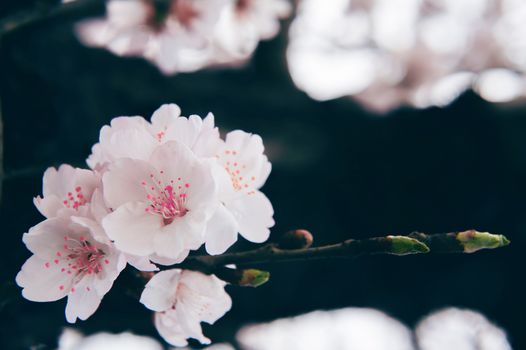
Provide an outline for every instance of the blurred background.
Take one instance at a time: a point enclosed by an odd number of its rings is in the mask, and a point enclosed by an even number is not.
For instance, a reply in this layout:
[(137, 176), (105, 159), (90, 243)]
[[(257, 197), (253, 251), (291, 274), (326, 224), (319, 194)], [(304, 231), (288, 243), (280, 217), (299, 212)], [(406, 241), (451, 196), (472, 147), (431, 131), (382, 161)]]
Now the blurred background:
[[(512, 8), (514, 1), (487, 1), (484, 9), (451, 10), (447, 1), (408, 1), (391, 15), (381, 15), (381, 1), (353, 1), (341, 8), (329, 9), (327, 2), (307, 1), (295, 3), (275, 37), (260, 42), (248, 56), (167, 73), (153, 61), (82, 45), (75, 31), (80, 20), (104, 16), (104, 2), (89, 1), (87, 7), (71, 2), (70, 10), (51, 14), (42, 19), (2, 34), (0, 45), (0, 94), (3, 125), (3, 182), (0, 218), (3, 250), (0, 256), (0, 349), (53, 349), (64, 326), (64, 300), (52, 303), (34, 303), (23, 299), (13, 279), (30, 253), (21, 241), (22, 234), (42, 219), (31, 200), (40, 193), (43, 170), (66, 162), (82, 168), (93, 144), (97, 142), (99, 129), (116, 116), (150, 115), (163, 103), (177, 103), (185, 115), (213, 112), (222, 133), (236, 128), (262, 135), (273, 170), (263, 190), (273, 203), (276, 223), (271, 235), (273, 241), (288, 229), (305, 228), (313, 232), (315, 245), (388, 234), (407, 234), (416, 230), (428, 233), (473, 229), (506, 235), (513, 243), (507, 248), (467, 255), (374, 256), (357, 259), (261, 265), (272, 273), (270, 282), (256, 289), (227, 287), (234, 302), (232, 310), (213, 326), (204, 326), (205, 333), (215, 342), (230, 342), (237, 346), (236, 332), (245, 325), (309, 312), (347, 307), (364, 307), (378, 309), (412, 328), (427, 314), (447, 306), (475, 309), (506, 332), (513, 349), (526, 349), (526, 306), (523, 264), (526, 235), (526, 105), (521, 103), (525, 93), (520, 48), (526, 47), (526, 36), (520, 36), (518, 26), (487, 36), (509, 12), (526, 23), (524, 12)], [(131, 286), (134, 281), (130, 273), (121, 275), (95, 315), (73, 326), (84, 333), (130, 331), (160, 339), (152, 325), (150, 312), (138, 303)], [(0, 4), (2, 18), (18, 18), (22, 12), (46, 13), (50, 2), (19, 1)], [(423, 39), (414, 35), (430, 24), (424, 20), (451, 14)], [(465, 40), (433, 51), (433, 43), (441, 43), (461, 32)], [(414, 34), (392, 33), (389, 28), (371, 32), (384, 22)], [(440, 89), (435, 87), (443, 78), (460, 73), (462, 77)], [(254, 246), (241, 239), (231, 250), (248, 250)], [(367, 30), (359, 28), (356, 13), (366, 16)], [(496, 80), (484, 83), (484, 74), (498, 72)], [(464, 23), (457, 32), (442, 33), (454, 24)], [(355, 28), (367, 32), (358, 40)], [(377, 37), (382, 30), (393, 37)], [(495, 39), (481, 43), (478, 36)], [(325, 20), (312, 20), (313, 12)], [(349, 38), (339, 43), (333, 36)], [(335, 89), (330, 83), (341, 77)], [(423, 3), (446, 4), (434, 7)], [(470, 14), (467, 19), (457, 13)]]

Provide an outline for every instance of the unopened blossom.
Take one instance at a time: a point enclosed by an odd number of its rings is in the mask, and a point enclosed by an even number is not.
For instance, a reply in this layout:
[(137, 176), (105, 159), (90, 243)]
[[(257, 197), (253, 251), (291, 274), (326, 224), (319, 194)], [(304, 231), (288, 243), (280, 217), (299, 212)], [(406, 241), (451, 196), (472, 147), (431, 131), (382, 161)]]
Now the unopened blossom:
[(107, 13), (105, 18), (89, 20), (80, 23), (77, 27), (77, 32), (80, 40), (88, 46), (105, 47), (114, 53), (121, 56), (142, 56), (154, 63), (166, 74), (194, 71), (203, 67), (207, 62), (210, 54), (212, 33), (217, 22), (222, 8), (227, 4), (225, 0), (176, 0), (168, 1), (165, 7), (160, 6), (151, 0), (109, 0), (106, 5)]
[(209, 344), (210, 340), (203, 335), (200, 323), (204, 322), (213, 324), (231, 308), (231, 299), (224, 289), (225, 283), (214, 276), (187, 270), (173, 269), (157, 273), (146, 285), (140, 300), (147, 308), (155, 311), (155, 325), (161, 336), (169, 343), (175, 346), (186, 346), (188, 338), (194, 338), (205, 344)]
[(238, 60), (243, 60), (249, 57), (255, 50), (260, 40), (267, 40), (276, 36), (280, 28), (280, 20), (289, 16), (293, 6), (286, 0), (231, 0), (223, 11), (215, 31), (214, 40), (217, 49), (214, 59), (219, 63), (234, 63)]
[(49, 218), (64, 215), (71, 215), (84, 216), (88, 214), (91, 197), (94, 191), (100, 184), (100, 178), (93, 172), (89, 170), (74, 168), (68, 164), (63, 164), (57, 169), (51, 167), (45, 171), (43, 179), (43, 196), (34, 198), (34, 203), (37, 208), (45, 217)]
[(205, 238), (207, 252), (211, 254), (219, 254), (223, 252), (236, 241), (238, 232), (245, 238), (251, 242), (260, 243), (268, 239), (270, 232), (269, 228), (274, 225), (272, 205), (268, 199), (259, 189), (263, 186), (271, 171), (271, 165), (264, 153), (264, 146), (260, 136), (247, 133), (240, 130), (236, 130), (227, 134), (226, 140), (218, 150), (217, 155), (217, 160), (220, 166), (216, 168), (216, 177), (220, 183), (219, 198), (221, 203), (208, 225)]
[(77, 223), (70, 217), (58, 217), (46, 220), (32, 228), (23, 237), (23, 241), (33, 254), (25, 263), (16, 277), (17, 284), (23, 288), (22, 295), (28, 300), (40, 302), (55, 301), (67, 296), (66, 316), (67, 322), (74, 323), (77, 318), (85, 320), (95, 312), (104, 296), (110, 289), (114, 281), (126, 264), (124, 256), (110, 245), (102, 243), (96, 240), (89, 228)]
[(206, 225), (217, 205), (216, 201), (217, 191), (209, 163), (198, 159), (190, 149), (183, 144), (176, 141), (169, 141), (157, 147), (147, 161), (128, 158), (121, 158), (110, 164), (103, 176), (104, 197), (112, 212), (102, 220), (103, 227), (118, 249), (126, 253), (141, 256), (158, 256), (179, 261), (183, 260), (190, 250), (197, 249), (202, 243)]

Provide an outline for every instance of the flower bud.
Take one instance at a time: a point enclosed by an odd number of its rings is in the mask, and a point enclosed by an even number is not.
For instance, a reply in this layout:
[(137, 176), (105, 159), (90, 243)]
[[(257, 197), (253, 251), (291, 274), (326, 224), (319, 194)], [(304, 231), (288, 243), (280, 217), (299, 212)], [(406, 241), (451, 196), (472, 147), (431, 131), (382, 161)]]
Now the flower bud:
[(265, 283), (269, 280), (270, 276), (270, 272), (256, 269), (234, 269), (224, 268), (215, 272), (215, 275), (219, 278), (231, 284), (239, 286), (252, 287), (257, 287)]
[(296, 249), (304, 249), (308, 248), (312, 245), (313, 241), (313, 236), (309, 231), (302, 229), (297, 229), (299, 230), (294, 230), (286, 232), (281, 238), (278, 243), (278, 248), (283, 249), (291, 250)]
[(430, 251), (429, 247), (425, 244), (416, 239), (405, 236), (394, 236), (391, 235), (386, 238), (391, 241), (392, 246), (391, 247), (391, 253), (395, 255), (404, 255), (420, 253), (426, 253)]
[(503, 235), (493, 234), (486, 232), (480, 232), (473, 230), (469, 230), (467, 231), (459, 232), (456, 238), (464, 248), (464, 252), (469, 253), (475, 252), (482, 249), (492, 249), (507, 246), (511, 242)]

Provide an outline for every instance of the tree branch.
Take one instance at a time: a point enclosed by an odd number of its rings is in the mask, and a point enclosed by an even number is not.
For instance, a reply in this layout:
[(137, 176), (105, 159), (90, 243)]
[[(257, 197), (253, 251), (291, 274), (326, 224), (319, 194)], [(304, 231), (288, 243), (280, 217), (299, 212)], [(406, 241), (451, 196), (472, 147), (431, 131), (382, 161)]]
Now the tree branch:
[(458, 253), (462, 252), (469, 253), (482, 249), (491, 249), (506, 246), (511, 242), (504, 236), (492, 234), (485, 232), (478, 232), (474, 230), (429, 235), (424, 233), (416, 232), (408, 236), (392, 236), (378, 237), (360, 240), (349, 239), (341, 243), (311, 248), (295, 249), (283, 249), (277, 244), (269, 244), (257, 249), (243, 252), (226, 254), (213, 256), (209, 255), (188, 257), (183, 263), (176, 265), (177, 268), (196, 270), (209, 274), (215, 273), (223, 270), (226, 265), (233, 264), (240, 266), (278, 262), (340, 258), (351, 258), (366, 255), (382, 254), (403, 255), (432, 252), (439, 253)]
[(73, 15), (77, 16), (85, 12), (93, 12), (97, 10), (103, 10), (105, 1), (99, 0), (77, 0), (67, 3), (44, 3), (42, 2), (0, 19), (0, 38), (4, 35), (30, 25), (46, 20)]

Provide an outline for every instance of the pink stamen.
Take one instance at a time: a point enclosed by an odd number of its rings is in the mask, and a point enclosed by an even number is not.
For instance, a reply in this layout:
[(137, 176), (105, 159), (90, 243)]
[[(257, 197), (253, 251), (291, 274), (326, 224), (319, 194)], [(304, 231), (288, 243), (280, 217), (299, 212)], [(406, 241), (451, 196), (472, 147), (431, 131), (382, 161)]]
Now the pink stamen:
[[(190, 187), (189, 183), (174, 185), (175, 180), (171, 179), (164, 182), (170, 184), (163, 187), (163, 182), (151, 176), (151, 183), (155, 186), (151, 186), (151, 192), (146, 194), (146, 198), (149, 204), (145, 211), (151, 213), (161, 216), (165, 225), (172, 223), (174, 219), (185, 215), (189, 211), (186, 207), (187, 194), (183, 191)], [(181, 184), (181, 178), (178, 176), (177, 181)], [(161, 171), (162, 174), (165, 171)]]

